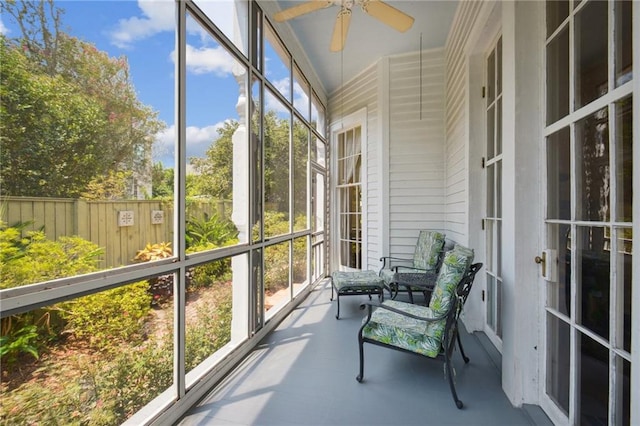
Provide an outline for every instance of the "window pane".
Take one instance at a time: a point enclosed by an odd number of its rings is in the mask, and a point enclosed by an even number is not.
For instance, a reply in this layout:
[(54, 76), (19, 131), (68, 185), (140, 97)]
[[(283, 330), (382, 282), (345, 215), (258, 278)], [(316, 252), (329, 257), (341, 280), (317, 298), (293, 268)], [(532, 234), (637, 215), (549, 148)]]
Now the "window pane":
[(575, 73), (576, 77), (575, 86), (575, 110), (608, 92), (608, 52), (607, 48), (608, 10), (608, 3), (604, 1), (591, 1), (577, 13), (575, 22), (576, 26), (575, 45)]
[(577, 268), (576, 274), (577, 297), (580, 313), (576, 318), (577, 322), (583, 325), (604, 338), (609, 339), (610, 299), (610, 229), (602, 227), (589, 227), (577, 226), (577, 240), (575, 245)]
[(326, 166), (326, 146), (324, 142), (320, 139), (314, 135), (312, 137), (311, 155), (311, 159), (315, 162), (321, 166)]
[(301, 237), (294, 240), (293, 257), (293, 286), (294, 296), (304, 289), (309, 282), (308, 277), (307, 258), (309, 237)]
[(560, 224), (547, 224), (549, 248), (557, 250), (557, 282), (551, 283), (547, 286), (547, 305), (567, 316), (571, 316), (571, 266), (572, 258), (571, 235), (571, 229), (570, 225)]
[(615, 27), (614, 31), (615, 37), (615, 52), (616, 86), (620, 86), (628, 81), (632, 78), (632, 46), (633, 42), (632, 35), (632, 1), (619, 0), (615, 2)]
[(194, 0), (197, 5), (238, 49), (246, 56), (248, 51), (248, 41), (249, 37), (248, 24), (248, 0)]
[(290, 68), (291, 60), (289, 55), (280, 41), (272, 27), (266, 23), (264, 43), (264, 57), (265, 76), (282, 95), (291, 103), (291, 72)]
[(115, 424), (121, 424), (137, 411), (171, 386), (173, 379), (173, 315), (171, 294), (162, 292), (162, 302), (152, 307), (152, 283), (167, 282), (173, 288), (173, 274), (135, 283), (2, 319), (2, 340), (7, 339), (8, 352), (2, 354), (2, 411), (9, 414), (12, 424), (60, 424), (63, 418), (65, 423), (100, 423), (104, 418)]
[(502, 96), (497, 100), (496, 107), (497, 108), (496, 113), (495, 129), (496, 135), (496, 155), (500, 155), (502, 152)]
[(312, 98), (311, 105), (311, 122), (312, 126), (316, 129), (321, 136), (325, 136), (325, 111), (324, 107), (320, 101), (315, 94)]
[(294, 67), (293, 77), (294, 79), (294, 85), (293, 102), (294, 106), (301, 114), (306, 120), (309, 120), (310, 108), (310, 97), (309, 95), (310, 91), (309, 84), (302, 74), (300, 70), (296, 67)]
[(602, 221), (608, 221), (610, 217), (610, 190), (609, 137), (608, 108), (604, 108), (577, 122), (575, 126), (576, 132), (576, 175), (577, 199), (576, 218), (581, 220)]
[[(231, 219), (232, 209), (239, 220), (241, 229), (246, 227), (248, 209), (246, 195), (246, 185), (248, 170), (244, 165), (248, 164), (247, 135), (247, 106), (245, 101), (238, 106), (239, 100), (246, 99), (248, 71), (212, 37), (203, 32), (197, 36), (199, 41), (207, 46), (199, 53), (187, 54), (186, 100), (186, 155), (188, 159), (187, 180), (186, 244), (188, 252), (195, 252), (247, 241), (248, 236), (246, 231), (239, 234), (239, 229)], [(225, 65), (224, 69), (203, 69), (199, 55), (217, 56)], [(239, 182), (234, 182), (235, 177), (240, 178)], [(239, 169), (234, 171), (234, 164)]]
[(546, 1), (546, 12), (547, 34), (548, 38), (568, 16), (569, 10), (569, 2), (565, 0), (553, 0), (549, 1)]
[(546, 123), (551, 124), (564, 117), (568, 114), (569, 110), (569, 36), (568, 29), (564, 28), (547, 46), (547, 118)]
[(495, 190), (496, 210), (495, 215), (498, 219), (502, 217), (502, 197), (501, 199), (502, 191), (502, 161), (498, 161), (495, 163), (496, 169), (496, 175), (495, 179), (496, 179), (495, 185), (496, 191)]
[(547, 312), (547, 355), (546, 392), (551, 399), (555, 401), (559, 408), (568, 416), (569, 410), (570, 370), (570, 327), (563, 321), (551, 314)]
[(487, 274), (486, 278), (487, 282), (487, 324), (495, 331), (497, 324), (496, 301), (496, 282), (495, 277), (491, 274)]
[(578, 347), (580, 348), (578, 368), (579, 398), (579, 410), (580, 424), (608, 424), (609, 375), (609, 352), (606, 348), (587, 336), (578, 332)]
[(615, 230), (617, 237), (617, 250), (615, 259), (617, 267), (616, 271), (617, 283), (617, 293), (616, 310), (618, 329), (616, 332), (616, 347), (621, 348), (631, 353), (631, 321), (633, 308), (631, 303), (633, 294), (632, 285), (632, 267), (633, 243), (632, 228), (619, 228)]
[(262, 139), (264, 134), (263, 129), (261, 114), (263, 110), (261, 89), (263, 84), (258, 80), (254, 80), (252, 87), (251, 120), (251, 129), (249, 161), (252, 167), (249, 167), (251, 179), (248, 181), (255, 186), (254, 195), (251, 201), (254, 206), (251, 213), (253, 217), (251, 221), (252, 229), (252, 241), (260, 241), (262, 238), (262, 221), (263, 215), (262, 186), (262, 154), (263, 146)]
[(313, 179), (312, 190), (313, 190), (312, 199), (312, 232), (319, 232), (324, 231), (324, 213), (325, 205), (324, 201), (325, 197), (325, 176), (321, 173), (314, 171), (313, 174)]
[(264, 263), (265, 273), (264, 278), (265, 310), (268, 317), (281, 308), (291, 300), (291, 294), (289, 277), (290, 265), (290, 241), (269, 246), (264, 249), (265, 256)]
[(293, 202), (294, 214), (294, 231), (304, 230), (308, 228), (307, 221), (307, 206), (308, 184), (307, 180), (309, 163), (308, 159), (309, 131), (307, 127), (303, 125), (301, 121), (294, 119), (293, 141), (294, 157), (293, 167), (294, 181), (294, 198)]
[(551, 135), (547, 139), (547, 218), (569, 220), (571, 217), (571, 163), (570, 140), (569, 128), (567, 127)]
[[(226, 258), (189, 268), (187, 279), (185, 368), (187, 372), (191, 371), (232, 340), (232, 320), (234, 288), (234, 271), (232, 267), (232, 258)], [(244, 254), (234, 261), (244, 265), (239, 275), (245, 279), (239, 279), (236, 285), (242, 287), (241, 291), (248, 292), (246, 285), (246, 256)], [(242, 338), (246, 338), (246, 326), (235, 330), (237, 335), (240, 330), (240, 336), (236, 335), (236, 342)], [(192, 383), (196, 381), (201, 377), (190, 377)]]
[(632, 181), (633, 167), (633, 124), (632, 98), (630, 97), (616, 103), (615, 107), (616, 115), (616, 168), (617, 172), (616, 181), (617, 220), (624, 222), (632, 222), (633, 185)]
[(290, 114), (284, 106), (268, 89), (265, 93), (265, 105), (266, 113), (264, 117), (264, 158), (265, 224), (265, 238), (278, 235), (289, 233), (289, 184), (290, 180), (289, 173), (289, 132)]

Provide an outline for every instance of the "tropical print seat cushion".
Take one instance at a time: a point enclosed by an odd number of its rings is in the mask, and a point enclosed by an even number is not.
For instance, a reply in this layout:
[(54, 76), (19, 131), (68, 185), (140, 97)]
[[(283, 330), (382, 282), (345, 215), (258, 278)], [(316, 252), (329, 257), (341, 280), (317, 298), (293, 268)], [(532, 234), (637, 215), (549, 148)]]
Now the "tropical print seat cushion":
[[(370, 320), (364, 319), (365, 324), (362, 330), (363, 338), (372, 340), (434, 358), (440, 353), (446, 322), (446, 318), (435, 321), (418, 320), (379, 307), (372, 314)], [(456, 287), (464, 275), (471, 263), (471, 258), (461, 250), (452, 250), (445, 254), (442, 266), (437, 278), (435, 289), (428, 307), (392, 300), (385, 301), (382, 305), (391, 307), (420, 317), (433, 319), (441, 317), (446, 314), (456, 297)]]
[(428, 231), (422, 230), (420, 232), (413, 259), (413, 267), (426, 270), (434, 270), (437, 268), (439, 257), (443, 249), (445, 242), (445, 235), (436, 231)]
[(375, 271), (365, 270), (367, 271), (336, 271), (332, 273), (332, 281), (335, 288), (339, 291), (343, 289), (360, 290), (364, 290), (373, 288), (382, 289), (383, 287), (383, 281), (377, 274)]
[[(379, 307), (373, 312), (370, 320), (362, 330), (362, 337), (417, 353), (433, 358), (437, 357), (440, 352), (441, 343), (445, 325), (445, 320), (431, 322), (414, 319)], [(386, 300), (383, 304), (412, 314), (428, 318), (438, 317), (428, 307), (392, 300)]]
[(446, 313), (456, 297), (455, 292), (457, 285), (471, 264), (472, 258), (468, 255), (469, 253), (462, 250), (455, 249), (446, 253), (443, 261), (429, 305), (429, 308), (438, 315), (442, 315)]

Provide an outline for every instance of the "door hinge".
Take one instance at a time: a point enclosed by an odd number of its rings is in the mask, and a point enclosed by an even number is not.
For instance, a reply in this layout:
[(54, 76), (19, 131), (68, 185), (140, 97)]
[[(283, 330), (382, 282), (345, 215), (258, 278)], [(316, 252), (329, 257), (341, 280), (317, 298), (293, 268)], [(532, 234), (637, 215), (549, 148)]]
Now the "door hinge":
[(482, 290), (481, 293), (481, 299), (484, 303), (485, 299), (485, 290)]
[(486, 88), (484, 85), (482, 88), (482, 98), (484, 99), (486, 96)]
[(482, 157), (481, 162), (481, 166), (484, 170), (485, 166), (485, 157)]
[(484, 230), (485, 230), (485, 219), (481, 219), (481, 229)]

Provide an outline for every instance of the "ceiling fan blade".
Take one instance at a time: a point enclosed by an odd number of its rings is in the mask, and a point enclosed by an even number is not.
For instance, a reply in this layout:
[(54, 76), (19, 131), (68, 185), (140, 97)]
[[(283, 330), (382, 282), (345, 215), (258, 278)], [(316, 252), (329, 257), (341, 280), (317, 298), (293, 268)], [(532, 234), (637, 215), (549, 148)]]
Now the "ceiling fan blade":
[(361, 6), (364, 12), (377, 19), (383, 23), (401, 32), (407, 31), (413, 24), (414, 18), (410, 16), (390, 5), (380, 0), (362, 0)]
[(331, 6), (335, 2), (332, 0), (313, 0), (306, 2), (278, 12), (273, 16), (275, 21), (280, 22), (286, 21), (311, 12), (324, 8)]
[(344, 47), (346, 40), (350, 22), (351, 16), (351, 10), (346, 8), (342, 8), (342, 10), (338, 13), (335, 24), (331, 42), (330, 47), (330, 52), (336, 52), (341, 51)]

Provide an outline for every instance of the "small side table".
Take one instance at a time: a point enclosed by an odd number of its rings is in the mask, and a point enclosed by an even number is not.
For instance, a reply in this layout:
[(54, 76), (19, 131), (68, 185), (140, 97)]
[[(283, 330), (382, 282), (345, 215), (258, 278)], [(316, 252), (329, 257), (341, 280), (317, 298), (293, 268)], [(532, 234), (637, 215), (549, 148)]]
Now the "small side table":
[(334, 288), (337, 294), (337, 310), (336, 319), (339, 319), (340, 308), (340, 304), (339, 300), (340, 296), (351, 295), (368, 295), (370, 299), (373, 294), (378, 295), (379, 299), (383, 301), (384, 281), (376, 272), (369, 270), (363, 271), (336, 271), (331, 274), (332, 291), (331, 300), (333, 300)]

